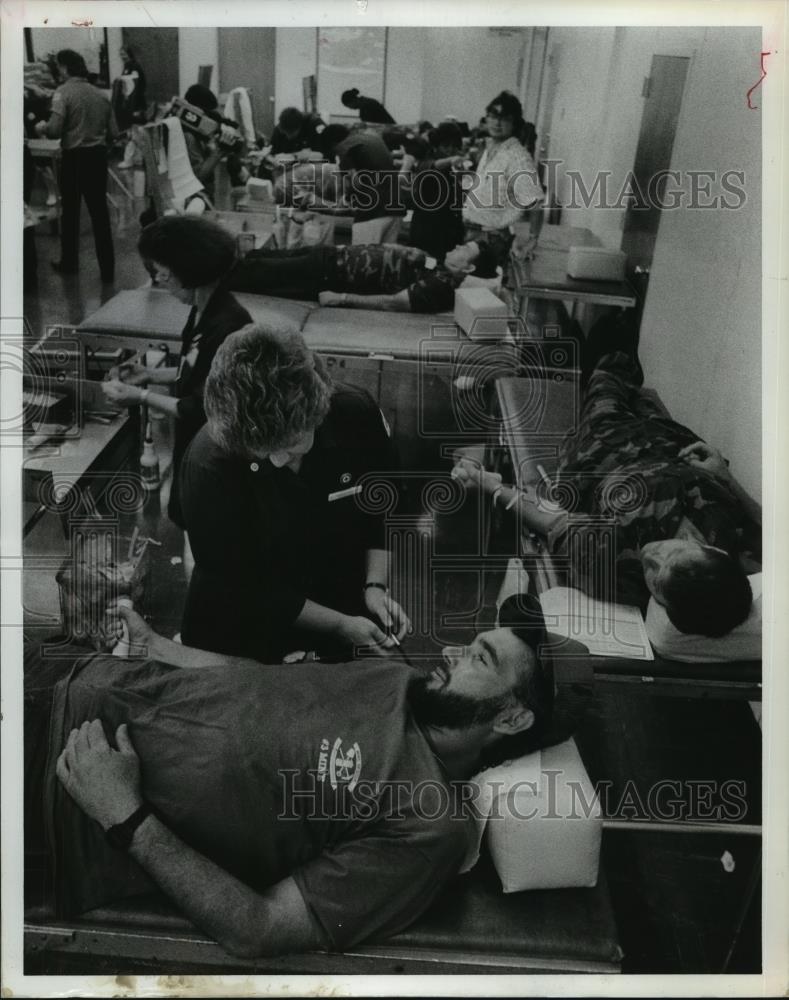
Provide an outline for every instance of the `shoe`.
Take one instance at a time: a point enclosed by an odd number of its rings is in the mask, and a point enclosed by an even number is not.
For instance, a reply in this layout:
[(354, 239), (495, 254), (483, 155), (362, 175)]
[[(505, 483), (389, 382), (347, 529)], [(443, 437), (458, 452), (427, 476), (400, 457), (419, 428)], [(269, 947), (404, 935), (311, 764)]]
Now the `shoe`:
[(78, 272), (77, 266), (69, 266), (65, 265), (60, 261), (51, 261), (51, 268), (57, 273), (63, 275), (72, 275)]

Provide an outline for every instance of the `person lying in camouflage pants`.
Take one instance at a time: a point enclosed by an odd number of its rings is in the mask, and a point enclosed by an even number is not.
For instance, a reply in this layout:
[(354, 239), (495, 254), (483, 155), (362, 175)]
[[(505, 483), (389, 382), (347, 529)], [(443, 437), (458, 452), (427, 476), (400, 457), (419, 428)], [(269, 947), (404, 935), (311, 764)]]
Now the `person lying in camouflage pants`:
[[(569, 584), (592, 596), (645, 608), (651, 596), (664, 606), (673, 624), (684, 633), (722, 636), (746, 619), (753, 599), (746, 573), (740, 561), (746, 532), (760, 518), (757, 506), (735, 483), (721, 454), (687, 428), (665, 416), (657, 404), (640, 393), (641, 374), (635, 358), (619, 350), (600, 357), (589, 380), (577, 429), (564, 437), (553, 482), (531, 491), (519, 491), (513, 507), (528, 528), (541, 534), (558, 565), (566, 567)], [(457, 479), (476, 483), (508, 505), (517, 491), (501, 485), (501, 476), (481, 470), (465, 458), (454, 468)]]

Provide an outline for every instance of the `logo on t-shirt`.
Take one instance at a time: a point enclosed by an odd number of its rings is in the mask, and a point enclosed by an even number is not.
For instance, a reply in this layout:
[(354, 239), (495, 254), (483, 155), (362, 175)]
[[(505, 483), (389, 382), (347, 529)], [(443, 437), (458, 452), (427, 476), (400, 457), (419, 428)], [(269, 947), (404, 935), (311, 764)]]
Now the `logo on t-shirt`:
[(324, 738), (321, 742), (317, 772), (318, 781), (325, 781), (327, 774), (332, 788), (336, 790), (339, 785), (346, 785), (349, 791), (353, 790), (358, 781), (362, 765), (362, 755), (358, 742), (354, 742), (348, 749), (344, 749), (341, 738), (337, 738), (331, 747), (328, 739)]

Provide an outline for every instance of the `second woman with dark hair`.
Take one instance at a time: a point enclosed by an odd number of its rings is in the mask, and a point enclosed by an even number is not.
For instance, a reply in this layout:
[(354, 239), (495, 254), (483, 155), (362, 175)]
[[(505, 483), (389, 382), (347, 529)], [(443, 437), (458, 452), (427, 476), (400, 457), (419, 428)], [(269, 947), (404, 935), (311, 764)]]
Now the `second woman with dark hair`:
[[(146, 405), (152, 410), (176, 417), (172, 483), (168, 511), (170, 518), (183, 528), (178, 489), (178, 467), (188, 444), (205, 422), (203, 399), (204, 384), (217, 350), (228, 335), (251, 322), (251, 317), (227, 289), (224, 280), (236, 261), (236, 240), (227, 230), (210, 220), (187, 216), (168, 216), (158, 220), (143, 230), (138, 243), (138, 249), (156, 283), (180, 301), (191, 306), (192, 310), (183, 332), (180, 362), (177, 368), (150, 368), (137, 364), (124, 364), (102, 388), (111, 402), (124, 406)], [(174, 396), (149, 391), (151, 385), (174, 385)]]

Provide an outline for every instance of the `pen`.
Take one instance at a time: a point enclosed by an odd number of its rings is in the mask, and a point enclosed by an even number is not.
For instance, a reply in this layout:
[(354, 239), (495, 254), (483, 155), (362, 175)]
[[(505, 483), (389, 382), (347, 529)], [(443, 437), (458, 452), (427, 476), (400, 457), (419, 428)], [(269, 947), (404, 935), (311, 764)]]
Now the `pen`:
[(397, 648), (400, 655), (409, 667), (415, 668), (412, 662), (404, 650), (401, 643), (395, 634), (390, 633), (390, 637), (394, 643)]

